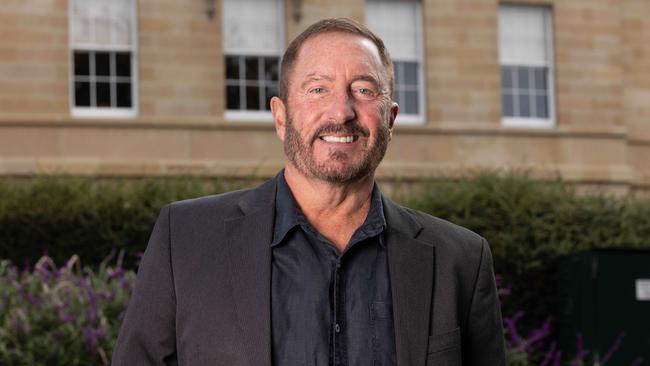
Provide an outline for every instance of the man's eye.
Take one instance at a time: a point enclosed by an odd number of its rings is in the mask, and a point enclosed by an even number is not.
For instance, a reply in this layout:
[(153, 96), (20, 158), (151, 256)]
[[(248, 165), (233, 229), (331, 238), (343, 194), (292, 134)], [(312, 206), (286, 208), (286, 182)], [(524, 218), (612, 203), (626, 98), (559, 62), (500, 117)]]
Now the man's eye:
[(375, 95), (375, 91), (369, 88), (359, 88), (358, 87), (357, 92), (365, 97), (371, 97)]
[(324, 92), (325, 91), (324, 88), (320, 87), (315, 87), (310, 90), (311, 93), (319, 94)]

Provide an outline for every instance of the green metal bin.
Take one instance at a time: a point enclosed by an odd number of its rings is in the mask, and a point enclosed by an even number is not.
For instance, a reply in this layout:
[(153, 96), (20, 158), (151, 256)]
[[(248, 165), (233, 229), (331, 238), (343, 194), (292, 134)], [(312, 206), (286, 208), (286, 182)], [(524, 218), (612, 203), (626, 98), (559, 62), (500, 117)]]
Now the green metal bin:
[[(650, 365), (650, 250), (616, 249), (600, 249), (573, 254), (561, 260), (559, 278), (560, 305), (558, 322), (560, 341), (560, 348), (565, 356), (575, 356), (576, 352), (578, 334), (582, 335), (585, 350), (590, 351), (585, 358), (585, 365), (602, 365), (604, 360), (606, 366), (629, 365)], [(604, 359), (611, 350), (615, 351), (608, 361)]]

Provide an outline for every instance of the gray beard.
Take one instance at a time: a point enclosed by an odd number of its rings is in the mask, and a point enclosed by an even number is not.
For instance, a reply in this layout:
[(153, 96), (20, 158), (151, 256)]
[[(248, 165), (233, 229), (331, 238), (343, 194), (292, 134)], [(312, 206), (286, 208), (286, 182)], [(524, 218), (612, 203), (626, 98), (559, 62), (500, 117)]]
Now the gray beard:
[[(341, 124), (330, 124), (322, 126), (306, 142), (302, 139), (299, 133), (294, 127), (293, 120), (287, 110), (287, 123), (285, 128), (284, 151), (289, 161), (304, 175), (337, 185), (347, 184), (359, 181), (373, 173), (383, 159), (387, 149), (390, 133), (386, 123), (379, 128), (376, 140), (369, 150), (364, 150), (364, 155), (360, 162), (354, 165), (348, 164), (342, 167), (333, 167), (317, 163), (313, 156), (313, 145), (317, 137), (323, 133), (354, 133), (369, 137), (369, 131), (361, 126), (356, 120)], [(331, 151), (328, 159), (335, 161), (345, 161), (349, 159), (348, 154), (340, 151)]]

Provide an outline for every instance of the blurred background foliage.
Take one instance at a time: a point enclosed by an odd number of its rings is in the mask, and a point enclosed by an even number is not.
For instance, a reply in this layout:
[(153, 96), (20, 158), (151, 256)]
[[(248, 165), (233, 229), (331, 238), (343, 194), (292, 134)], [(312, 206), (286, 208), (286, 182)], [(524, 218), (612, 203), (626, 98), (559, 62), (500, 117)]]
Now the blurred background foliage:
[[(503, 305), (503, 316), (525, 312), (517, 324), (524, 332), (546, 323), (557, 311), (557, 281), (559, 259), (566, 254), (596, 248), (650, 248), (650, 200), (642, 197), (608, 195), (601, 192), (577, 192), (574, 186), (559, 181), (539, 181), (520, 171), (496, 172), (484, 171), (458, 178), (436, 177), (395, 197), (402, 204), (448, 220), (473, 230), (489, 240), (494, 257), (495, 269), (502, 279), (501, 287), (514, 289)], [(6, 259), (4, 266), (5, 276), (12, 271), (14, 277), (22, 270), (33, 272), (34, 265), (46, 252), (54, 263), (64, 263), (76, 255), (87, 265), (89, 273), (108, 273), (101, 264), (108, 254), (117, 249), (124, 252), (118, 268), (132, 271), (137, 267), (138, 254), (144, 250), (158, 212), (168, 202), (227, 191), (256, 184), (254, 180), (235, 183), (188, 177), (113, 180), (59, 176), (44, 176), (33, 179), (0, 178), (0, 259)], [(117, 325), (105, 329), (106, 351), (110, 349)], [(9, 312), (0, 311), (0, 319), (9, 327)], [(21, 294), (23, 303), (33, 305), (30, 299)], [(13, 327), (18, 313), (11, 314)], [(9, 262), (18, 266), (16, 270), (10, 269)]]

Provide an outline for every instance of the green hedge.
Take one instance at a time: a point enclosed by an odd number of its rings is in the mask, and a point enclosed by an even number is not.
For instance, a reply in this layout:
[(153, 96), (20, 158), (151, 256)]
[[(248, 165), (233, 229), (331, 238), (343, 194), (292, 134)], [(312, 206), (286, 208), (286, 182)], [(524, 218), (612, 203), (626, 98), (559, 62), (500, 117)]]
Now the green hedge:
[[(510, 313), (524, 309), (531, 326), (538, 325), (550, 314), (555, 313), (557, 262), (562, 255), (595, 247), (650, 247), (650, 204), (648, 200), (609, 197), (601, 194), (577, 194), (571, 186), (560, 182), (539, 182), (520, 172), (482, 172), (460, 179), (434, 178), (398, 200), (406, 205), (449, 220), (478, 232), (489, 240), (494, 254), (496, 271), (511, 283), (517, 294), (507, 301), (505, 312)], [(97, 264), (114, 248), (125, 249), (125, 267), (133, 268), (137, 259), (137, 253), (143, 251), (158, 212), (163, 205), (175, 200), (222, 192), (234, 188), (219, 181), (208, 181), (195, 178), (163, 178), (139, 180), (94, 180), (90, 178), (43, 177), (32, 180), (0, 179), (0, 257), (20, 265), (27, 261), (33, 263), (46, 252), (59, 264), (76, 254), (88, 264)], [(253, 185), (249, 182), (237, 185)]]
[(524, 326), (540, 325), (548, 315), (556, 313), (558, 260), (563, 256), (578, 251), (605, 247), (650, 248), (650, 201), (631, 197), (613, 197), (601, 193), (577, 194), (573, 186), (558, 181), (542, 182), (531, 179), (526, 172), (483, 172), (460, 179), (434, 179), (423, 186), (418, 193), (404, 199), (407, 205), (466, 227), (484, 236), (490, 243), (497, 273), (501, 274), (514, 289), (516, 296), (510, 297), (504, 306), (504, 313), (512, 314), (519, 310), (526, 311)]
[(221, 192), (230, 188), (219, 181), (207, 181), (190, 178), (165, 178), (137, 180), (98, 180), (60, 176), (44, 176), (33, 180), (0, 179), (0, 257), (22, 266), (26, 262), (33, 263), (46, 253), (58, 263), (63, 262), (76, 253), (85, 263), (98, 264), (114, 248), (122, 248), (127, 252), (125, 260), (127, 267), (133, 267), (137, 258), (137, 253), (143, 251), (159, 211), (167, 202)]

